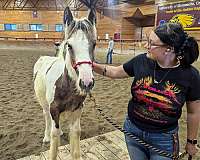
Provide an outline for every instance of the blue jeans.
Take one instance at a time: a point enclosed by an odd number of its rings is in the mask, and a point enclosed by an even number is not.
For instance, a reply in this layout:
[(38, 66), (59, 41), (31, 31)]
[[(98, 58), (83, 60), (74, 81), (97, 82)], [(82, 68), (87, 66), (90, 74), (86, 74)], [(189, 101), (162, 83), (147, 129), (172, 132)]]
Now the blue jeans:
[(108, 64), (112, 64), (112, 58), (113, 50), (109, 51), (108, 50), (106, 62)]
[[(167, 152), (171, 154), (175, 154), (174, 153), (178, 155), (179, 151), (178, 131), (178, 127), (172, 131), (160, 133), (155, 133), (149, 132), (142, 130), (137, 127), (130, 121), (128, 117), (127, 117), (124, 123), (124, 129), (129, 132), (134, 134), (135, 135), (139, 138), (150, 144), (155, 147), (162, 150)], [(125, 134), (125, 138), (127, 147), (131, 160), (172, 160), (171, 158), (165, 157), (160, 155), (154, 151), (145, 147), (130, 137), (126, 135)]]

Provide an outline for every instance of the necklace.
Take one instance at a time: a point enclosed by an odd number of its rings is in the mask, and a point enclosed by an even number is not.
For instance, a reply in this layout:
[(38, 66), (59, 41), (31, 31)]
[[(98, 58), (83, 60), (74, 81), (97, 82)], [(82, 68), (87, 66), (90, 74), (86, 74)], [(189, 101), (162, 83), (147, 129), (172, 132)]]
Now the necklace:
[(180, 62), (179, 60), (176, 64), (176, 65), (169, 67), (164, 67), (158, 62), (157, 62), (160, 67), (163, 68), (175, 68), (180, 66)]
[(153, 76), (154, 80), (154, 83), (157, 84), (161, 83), (166, 77), (169, 73), (171, 70), (171, 69), (168, 70), (161, 79), (162, 80), (158, 81), (156, 79), (156, 64), (155, 62), (154, 71), (154, 78)]

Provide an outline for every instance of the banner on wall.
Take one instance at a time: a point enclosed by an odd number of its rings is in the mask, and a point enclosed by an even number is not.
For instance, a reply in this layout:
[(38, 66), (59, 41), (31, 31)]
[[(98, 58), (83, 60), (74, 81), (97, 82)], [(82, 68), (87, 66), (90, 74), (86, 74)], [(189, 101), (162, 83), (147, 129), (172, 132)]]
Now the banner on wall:
[(181, 23), (185, 30), (200, 30), (200, 1), (198, 0), (196, 1), (188, 1), (175, 3), (169, 4), (164, 4), (158, 5), (157, 18), (156, 25), (161, 25), (166, 22), (177, 22)]

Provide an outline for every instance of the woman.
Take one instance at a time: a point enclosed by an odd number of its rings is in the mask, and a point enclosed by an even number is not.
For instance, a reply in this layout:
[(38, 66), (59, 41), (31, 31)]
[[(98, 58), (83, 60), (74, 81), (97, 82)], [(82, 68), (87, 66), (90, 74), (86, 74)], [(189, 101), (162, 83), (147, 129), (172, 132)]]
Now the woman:
[[(131, 88), (132, 97), (129, 102), (128, 107), (128, 115), (124, 123), (124, 129), (136, 135), (140, 138), (154, 146), (171, 154), (178, 155), (179, 151), (178, 134), (178, 120), (180, 117), (182, 112), (182, 108), (185, 102), (187, 107), (187, 137), (185, 149), (190, 155), (194, 156), (197, 152), (196, 144), (200, 119), (200, 76), (198, 70), (191, 65), (194, 61), (198, 59), (199, 53), (198, 45), (195, 39), (189, 36), (184, 31), (181, 25), (173, 23), (165, 23), (151, 32), (146, 47), (149, 53), (139, 55), (122, 65), (117, 67), (94, 63), (94, 71), (105, 76), (112, 78), (117, 78), (134, 77)], [(125, 135), (126, 142), (131, 160), (170, 160), (170, 158), (162, 156), (138, 143), (136, 141)]]

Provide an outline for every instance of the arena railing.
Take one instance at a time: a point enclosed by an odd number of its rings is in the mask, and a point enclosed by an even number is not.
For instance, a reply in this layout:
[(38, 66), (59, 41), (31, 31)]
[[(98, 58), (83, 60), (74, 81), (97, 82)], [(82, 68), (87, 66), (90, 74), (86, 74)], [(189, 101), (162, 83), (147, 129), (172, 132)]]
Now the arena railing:
[(0, 36), (0, 40), (23, 40), (27, 41), (25, 40), (30, 41), (37, 41), (35, 40), (42, 41), (51, 41), (56, 42), (57, 41), (61, 41), (61, 38), (45, 38), (47, 37), (40, 38), (26, 37), (4, 37)]

